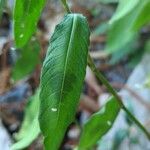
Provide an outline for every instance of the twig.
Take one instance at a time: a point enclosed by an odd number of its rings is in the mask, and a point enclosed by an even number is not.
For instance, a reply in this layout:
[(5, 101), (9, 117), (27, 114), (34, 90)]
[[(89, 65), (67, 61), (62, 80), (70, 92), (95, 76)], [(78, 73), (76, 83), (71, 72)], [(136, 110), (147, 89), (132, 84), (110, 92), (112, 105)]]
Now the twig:
[(61, 0), (62, 3), (67, 13), (71, 13), (71, 11), (68, 5), (67, 0)]

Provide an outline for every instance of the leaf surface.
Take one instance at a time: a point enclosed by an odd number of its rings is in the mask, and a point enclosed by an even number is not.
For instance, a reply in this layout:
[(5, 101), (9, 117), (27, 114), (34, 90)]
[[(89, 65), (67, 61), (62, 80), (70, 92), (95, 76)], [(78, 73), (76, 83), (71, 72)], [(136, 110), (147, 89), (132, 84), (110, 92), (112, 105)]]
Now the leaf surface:
[(138, 30), (139, 29), (144, 25), (147, 25), (145, 24), (150, 23), (150, 12), (149, 14), (150, 10), (150, 1), (149, 0), (145, 0), (145, 1), (144, 5), (142, 9), (139, 13), (138, 16), (135, 20), (133, 26), (134, 30)]
[[(130, 13), (125, 13), (127, 14), (117, 19), (110, 24), (109, 29), (107, 41), (106, 48), (107, 52), (112, 53), (116, 51), (120, 50), (124, 47), (132, 40), (134, 40), (135, 37), (136, 39), (139, 29), (139, 28), (135, 30), (133, 28), (134, 23), (135, 25), (135, 20), (137, 19), (139, 15), (142, 11), (144, 6), (145, 6), (146, 1), (141, 1), (137, 3), (136, 7), (135, 8), (130, 10)], [(126, 5), (128, 5), (127, 2)], [(125, 4), (124, 7), (126, 7)]]
[(50, 43), (45, 60), (43, 66), (41, 76), (41, 83), (40, 102), (41, 100), (40, 109), (40, 116), (39, 114), (40, 127), (44, 136), (44, 142), (46, 150), (58, 150), (66, 130), (69, 125), (74, 119), (75, 114), (81, 92), (86, 70), (88, 49), (89, 41), (89, 29), (88, 24), (86, 18), (79, 14), (67, 14), (64, 18), (60, 24), (56, 26), (54, 33), (50, 41)]
[(111, 17), (110, 23), (112, 23), (116, 21), (117, 20), (118, 20), (123, 17), (129, 13), (134, 9), (135, 9), (135, 8), (140, 1), (141, 0), (120, 0), (116, 11), (112, 18)]
[(16, 138), (17, 142), (16, 143), (12, 145), (11, 150), (20, 150), (25, 148), (29, 146), (38, 136), (40, 132), (39, 124), (38, 120), (39, 104), (39, 90), (37, 90), (35, 94), (35, 95), (32, 96), (28, 102), (25, 110), (25, 116), (20, 130), (18, 134), (17, 132)]
[(115, 99), (114, 97), (111, 97), (107, 103), (102, 107), (100, 111), (92, 115), (89, 119), (85, 124), (82, 131), (80, 140), (79, 145), (79, 150), (87, 150), (92, 148), (101, 138), (103, 136), (107, 133), (112, 126), (120, 110), (120, 107), (118, 103)]
[(32, 35), (35, 31), (36, 29), (37, 23), (41, 14), (41, 12), (45, 4), (45, 1), (47, 0), (15, 0), (14, 15), (13, 14), (14, 27), (13, 25), (14, 30), (14, 34), (15, 42), (17, 47), (23, 47), (30, 39)]

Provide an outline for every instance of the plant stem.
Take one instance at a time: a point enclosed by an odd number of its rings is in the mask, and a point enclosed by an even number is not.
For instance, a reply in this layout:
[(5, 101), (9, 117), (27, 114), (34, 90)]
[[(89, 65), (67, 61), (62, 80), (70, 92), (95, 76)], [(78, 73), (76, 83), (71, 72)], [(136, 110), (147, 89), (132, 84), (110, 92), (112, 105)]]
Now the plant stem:
[(71, 13), (71, 11), (68, 5), (67, 0), (61, 0), (62, 3), (67, 13)]
[(131, 118), (132, 122), (133, 120), (134, 122), (145, 134), (150, 141), (150, 134), (146, 128), (139, 122), (137, 118), (133, 117), (135, 116), (133, 115), (132, 114), (124, 105), (122, 109), (127, 113), (127, 115)]
[(120, 108), (122, 108), (127, 114), (136, 125), (143, 131), (149, 140), (150, 140), (150, 134), (147, 130), (138, 120), (138, 119), (135, 118), (126, 107), (123, 103), (120, 97), (117, 93), (109, 83), (105, 77), (98, 71), (90, 55), (88, 55), (88, 64), (91, 69), (94, 73), (99, 81), (103, 83), (107, 88), (110, 93), (115, 97), (120, 106)]

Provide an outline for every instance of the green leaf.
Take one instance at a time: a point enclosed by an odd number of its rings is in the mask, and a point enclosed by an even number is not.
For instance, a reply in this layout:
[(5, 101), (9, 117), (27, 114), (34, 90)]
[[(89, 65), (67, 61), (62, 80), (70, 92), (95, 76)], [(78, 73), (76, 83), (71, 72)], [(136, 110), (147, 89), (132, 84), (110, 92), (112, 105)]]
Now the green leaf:
[(135, 19), (134, 24), (133, 26), (134, 30), (138, 30), (139, 29), (144, 25), (150, 22), (150, 12), (149, 14), (150, 6), (150, 1), (149, 0), (145, 0), (145, 1), (144, 5), (142, 9), (139, 13), (137, 19)]
[(107, 133), (112, 126), (120, 110), (120, 107), (118, 103), (115, 99), (114, 97), (111, 97), (107, 103), (102, 107), (100, 111), (92, 115), (88, 121), (86, 123), (83, 128), (83, 131), (82, 131), (80, 140), (79, 145), (79, 150), (87, 150), (92, 148), (102, 137), (103, 136)]
[(135, 9), (135, 8), (140, 1), (141, 0), (120, 0), (119, 3), (119, 4), (115, 13), (112, 18), (111, 17), (110, 23), (112, 23), (118, 20), (123, 17), (129, 13), (134, 9)]
[(45, 1), (47, 0), (16, 0), (15, 3), (13, 19), (14, 21), (14, 34), (15, 42), (17, 47), (23, 47), (30, 39), (33, 33), (35, 32), (37, 23), (41, 14), (41, 12), (45, 4)]
[(113, 65), (117, 63), (121, 60), (123, 60), (123, 59), (128, 57), (132, 55), (136, 56), (135, 57), (139, 54), (137, 52), (136, 54), (137, 46), (137, 38), (135, 38), (130, 41), (128, 43), (125, 47), (123, 47), (119, 50), (121, 50), (121, 52), (119, 51), (113, 52), (110, 60), (109, 61), (110, 64)]
[[(109, 25), (109, 30), (108, 35), (106, 48), (107, 52), (112, 53), (119, 50), (122, 50), (122, 48), (125, 48), (129, 43), (131, 41), (136, 37), (142, 25), (149, 21), (149, 15), (146, 14), (147, 11), (148, 11), (149, 5), (149, 0), (147, 0), (143, 1), (137, 2), (137, 5), (134, 1), (134, 8), (128, 6), (128, 4), (129, 3), (124, 3), (125, 5), (121, 7), (119, 12), (118, 13), (121, 11), (121, 9), (128, 7), (128, 12), (124, 13), (126, 12), (122, 13), (125, 14), (118, 17), (113, 21)], [(142, 20), (138, 18), (142, 15), (140, 14), (145, 14), (148, 16), (146, 17), (144, 17), (143, 22), (140, 22), (141, 25), (138, 25), (138, 20)], [(146, 7), (147, 9), (144, 8)], [(143, 11), (144, 9), (144, 13)], [(118, 16), (117, 14), (116, 16)], [(136, 23), (137, 21), (137, 25)]]
[(110, 25), (108, 35), (106, 48), (107, 52), (112, 53), (119, 50), (123, 47), (124, 47), (132, 40), (137, 36), (139, 29), (137, 30), (133, 30), (133, 26), (135, 21), (139, 14), (142, 10), (145, 5), (145, 1), (141, 1), (141, 2), (137, 4), (135, 8), (130, 11), (130, 13), (128, 13), (123, 17), (115, 21), (111, 24)]
[(20, 57), (17, 61), (12, 70), (12, 77), (14, 81), (15, 79), (15, 81), (20, 79), (26, 76), (32, 72), (35, 68), (38, 63), (40, 63), (40, 59), (39, 55), (40, 49), (39, 43), (36, 41), (31, 41), (30, 43), (21, 49), (20, 53)]
[(79, 14), (69, 14), (64, 17), (64, 20), (60, 24), (56, 26), (54, 33), (51, 39), (47, 54), (43, 65), (41, 77), (41, 83), (40, 102), (41, 100), (40, 109), (40, 116), (39, 114), (40, 127), (44, 136), (44, 142), (46, 150), (58, 150), (67, 128), (74, 119), (75, 114), (81, 92), (86, 70), (88, 49), (89, 41), (89, 29), (88, 24), (86, 18)]
[(133, 32), (129, 26), (131, 26), (132, 21), (133, 17), (130, 15), (124, 18), (119, 20), (120, 21), (117, 21), (113, 24), (112, 24), (108, 33), (106, 48), (106, 51), (110, 53), (111, 53), (115, 52), (119, 50), (123, 47), (124, 47), (132, 40), (137, 36), (137, 33)]
[(40, 132), (39, 124), (38, 120), (39, 104), (39, 90), (37, 90), (35, 94), (35, 95), (32, 96), (28, 102), (25, 110), (25, 116), (20, 130), (18, 134), (17, 132), (16, 138), (17, 142), (13, 145), (12, 144), (11, 150), (20, 150), (25, 148), (29, 146), (38, 136)]

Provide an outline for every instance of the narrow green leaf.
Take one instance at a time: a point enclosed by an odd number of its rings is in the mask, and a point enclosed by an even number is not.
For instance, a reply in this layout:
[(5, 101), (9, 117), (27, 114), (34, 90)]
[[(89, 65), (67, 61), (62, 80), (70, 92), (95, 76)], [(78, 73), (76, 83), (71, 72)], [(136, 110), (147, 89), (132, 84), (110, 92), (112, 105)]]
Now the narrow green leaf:
[(119, 50), (123, 47), (124, 47), (132, 40), (137, 36), (139, 29), (137, 30), (133, 30), (133, 25), (136, 19), (142, 10), (145, 5), (145, 1), (141, 1), (141, 2), (137, 4), (135, 8), (131, 11), (119, 19), (114, 21), (111, 25), (110, 23), (108, 35), (106, 48), (107, 52), (112, 53)]
[(83, 131), (82, 131), (80, 140), (79, 145), (79, 150), (87, 150), (92, 148), (101, 138), (103, 136), (107, 133), (112, 126), (120, 110), (120, 107), (118, 103), (115, 99), (114, 97), (111, 97), (107, 103), (102, 107), (100, 111), (92, 115), (88, 121), (86, 123), (83, 128)]
[(128, 44), (124, 47), (121, 48), (121, 53), (120, 51), (116, 51), (112, 53), (111, 58), (109, 61), (110, 64), (113, 65), (117, 63), (121, 60), (125, 58), (124, 57), (126, 58), (128, 55), (128, 57), (133, 54), (135, 55), (133, 56), (137, 56), (137, 54), (135, 54), (135, 53), (137, 49), (137, 41), (138, 37), (136, 38), (135, 38), (128, 42)]
[(13, 18), (14, 24), (14, 34), (15, 42), (17, 47), (21, 47), (25, 45), (30, 39), (33, 33), (35, 32), (37, 23), (39, 18), (41, 14), (41, 12), (45, 4), (45, 1), (47, 0), (15, 0), (14, 14)]
[(142, 9), (139, 13), (137, 19), (134, 20), (134, 22), (133, 26), (134, 30), (138, 30), (139, 29), (144, 25), (150, 22), (150, 12), (149, 14), (150, 8), (150, 1), (149, 0), (145, 0), (145, 1), (144, 5)]
[(120, 0), (116, 11), (112, 18), (111, 17), (110, 23), (112, 23), (118, 20), (123, 17), (129, 13), (134, 9), (135, 9), (135, 8), (140, 1), (141, 0)]
[(13, 80), (16, 80), (14, 81), (21, 79), (29, 74), (34, 70), (36, 66), (40, 61), (39, 53), (40, 51), (40, 47), (38, 42), (36, 41), (31, 41), (28, 45), (24, 46), (19, 52), (20, 52), (20, 56), (13, 68), (12, 71), (12, 76)]
[(87, 21), (85, 17), (79, 14), (69, 14), (64, 17), (64, 20), (60, 24), (56, 26), (54, 33), (51, 39), (47, 54), (43, 65), (41, 77), (41, 83), (40, 102), (41, 100), (40, 109), (40, 116), (39, 114), (40, 127), (44, 136), (44, 142), (46, 150), (58, 150), (66, 130), (69, 125), (74, 119), (75, 114), (79, 99), (85, 74), (87, 62), (87, 57), (89, 41), (89, 29)]
[(25, 148), (29, 146), (38, 136), (40, 132), (39, 124), (38, 120), (39, 104), (39, 90), (37, 90), (35, 94), (35, 95), (32, 96), (28, 102), (25, 110), (25, 116), (23, 122), (23, 123), (19, 132), (18, 134), (17, 132), (16, 138), (17, 142), (13, 145), (12, 144), (11, 150), (20, 150)]
[(120, 50), (124, 47), (132, 40), (135, 38), (136, 38), (137, 34), (136, 32), (131, 31), (131, 27), (130, 29), (132, 22), (133, 24), (133, 18), (131, 14), (128, 15), (121, 19), (117, 21), (111, 25), (109, 30), (108, 33), (106, 48), (107, 52), (112, 53), (116, 52), (116, 51)]

